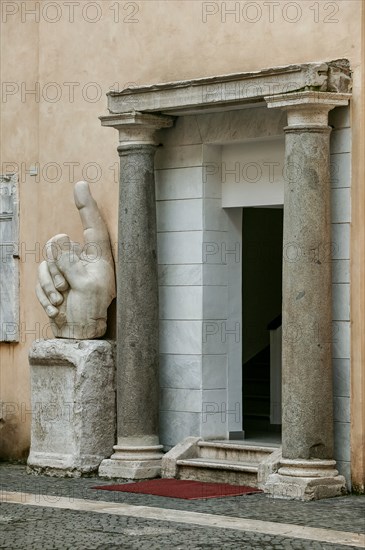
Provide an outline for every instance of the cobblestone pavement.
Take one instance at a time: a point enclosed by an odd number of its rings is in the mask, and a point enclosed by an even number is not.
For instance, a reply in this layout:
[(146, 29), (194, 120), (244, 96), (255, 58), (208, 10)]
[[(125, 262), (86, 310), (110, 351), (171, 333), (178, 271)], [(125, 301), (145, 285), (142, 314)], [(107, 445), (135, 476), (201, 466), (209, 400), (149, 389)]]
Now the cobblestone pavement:
[[(365, 532), (365, 497), (351, 496), (306, 503), (291, 501), (272, 500), (262, 494), (255, 495), (190, 501), (152, 496), (93, 490), (92, 486), (109, 483), (96, 477), (73, 479), (26, 475), (25, 466), (0, 464), (0, 549), (49, 550), (73, 550), (154, 549), (171, 548), (175, 550), (222, 549), (232, 550), (243, 549), (342, 549), (355, 547), (306, 540), (281, 536), (180, 523), (178, 513), (176, 521), (162, 521), (85, 511), (51, 508), (60, 496), (70, 500), (81, 499), (169, 509), (258, 520), (359, 533)], [(1, 502), (1, 494), (5, 491), (47, 495), (47, 506), (33, 506)]]

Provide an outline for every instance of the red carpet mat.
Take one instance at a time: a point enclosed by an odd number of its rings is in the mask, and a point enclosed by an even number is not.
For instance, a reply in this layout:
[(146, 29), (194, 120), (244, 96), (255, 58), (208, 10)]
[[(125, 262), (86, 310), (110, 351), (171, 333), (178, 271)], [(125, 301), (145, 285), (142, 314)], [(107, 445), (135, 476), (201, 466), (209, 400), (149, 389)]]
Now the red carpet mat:
[(134, 493), (146, 494), (173, 498), (190, 499), (188, 500), (196, 499), (215, 498), (250, 494), (263, 492), (261, 490), (252, 487), (231, 485), (223, 483), (211, 483), (187, 480), (165, 479), (153, 479), (153, 480), (131, 483), (113, 485), (97, 486), (93, 487), (93, 489)]

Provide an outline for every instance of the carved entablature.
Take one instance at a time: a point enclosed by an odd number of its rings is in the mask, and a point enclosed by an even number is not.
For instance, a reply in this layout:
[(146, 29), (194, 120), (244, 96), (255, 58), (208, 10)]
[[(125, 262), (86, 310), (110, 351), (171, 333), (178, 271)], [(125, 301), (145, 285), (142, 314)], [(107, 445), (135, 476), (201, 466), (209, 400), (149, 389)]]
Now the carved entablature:
[(324, 92), (346, 93), (350, 93), (352, 89), (352, 76), (349, 61), (345, 59), (339, 59), (328, 63), (314, 64), (309, 64), (306, 68), (307, 79), (306, 86), (301, 90), (314, 90)]
[(156, 84), (148, 86), (136, 86), (119, 91), (112, 91), (108, 93), (108, 109), (111, 114), (129, 113), (135, 111), (143, 113), (155, 113), (173, 115), (184, 115), (197, 113), (202, 111), (231, 109), (240, 108), (245, 105), (263, 103), (265, 96), (281, 95), (287, 93), (307, 91), (343, 93), (351, 93), (352, 77), (349, 61), (345, 59), (340, 59), (327, 62), (321, 62), (275, 67), (247, 73), (238, 73), (190, 80)]
[(351, 93), (352, 89), (352, 73), (348, 59), (339, 59), (341, 60), (334, 61), (329, 64), (328, 75), (327, 92), (345, 93)]

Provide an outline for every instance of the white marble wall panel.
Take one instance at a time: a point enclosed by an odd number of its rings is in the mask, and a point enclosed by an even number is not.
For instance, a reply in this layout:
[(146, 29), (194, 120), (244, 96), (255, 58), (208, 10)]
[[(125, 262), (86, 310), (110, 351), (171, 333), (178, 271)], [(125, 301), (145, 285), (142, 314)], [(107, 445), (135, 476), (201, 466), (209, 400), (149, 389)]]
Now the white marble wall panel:
[(160, 320), (160, 352), (170, 354), (200, 354), (202, 350), (202, 321), (169, 320)]
[(333, 283), (350, 283), (350, 260), (332, 260), (332, 279)]
[(347, 223), (351, 221), (351, 199), (350, 188), (336, 188), (332, 190), (331, 195), (332, 223)]
[(198, 286), (203, 284), (203, 266), (200, 264), (194, 264), (190, 265), (184, 264), (182, 265), (159, 265), (159, 282), (160, 286)]
[(202, 155), (203, 145), (185, 145), (183, 146), (158, 148), (155, 157), (155, 166), (156, 170), (176, 168), (181, 168), (202, 167), (203, 164), (202, 159)]
[(156, 170), (155, 174), (156, 182), (156, 201), (201, 198), (203, 195), (203, 174), (204, 168), (200, 166), (191, 168), (187, 167), (183, 168), (177, 168)]
[(230, 324), (226, 319), (205, 319), (202, 324), (202, 353), (205, 355), (218, 355), (227, 354), (228, 348), (228, 343), (230, 339), (238, 338), (239, 327), (234, 324)]
[(332, 259), (335, 260), (340, 259), (344, 259), (349, 260), (350, 256), (350, 223), (343, 223), (341, 224), (332, 224), (332, 240), (333, 250)]
[(203, 271), (203, 277), (205, 285), (217, 285), (221, 286), (227, 284), (228, 268), (227, 264), (208, 264), (206, 263), (202, 265)]
[(222, 207), (237, 207), (282, 205), (284, 200), (285, 162), (285, 144), (283, 139), (265, 139), (264, 137), (260, 140), (255, 140), (244, 143), (227, 145), (222, 147), (222, 163), (220, 169), (220, 173), (222, 185)]
[[(211, 165), (206, 169), (204, 163), (213, 160), (220, 147), (190, 146), (188, 136), (190, 131), (192, 144), (197, 143), (196, 117), (181, 117), (163, 148), (157, 152), (157, 172), (156, 185), (158, 232), (158, 252), (160, 293), (161, 411), (162, 441), (165, 445), (174, 444), (189, 435), (202, 435), (202, 364), (204, 356), (204, 322), (206, 318), (220, 321), (227, 304), (224, 274), (220, 264), (208, 278), (210, 284), (219, 285), (206, 292), (205, 305), (203, 295), (205, 287), (204, 272), (205, 263), (204, 230), (206, 226), (213, 230), (208, 238), (216, 244), (217, 238), (226, 242), (223, 232), (225, 219), (220, 202), (221, 187), (206, 172), (212, 171)], [(212, 360), (213, 389), (217, 389), (216, 385), (218, 364)], [(213, 429), (210, 435), (218, 433), (211, 421), (205, 424), (205, 434), (209, 436), (209, 429)], [(223, 363), (223, 377), (220, 376), (219, 391), (222, 391), (222, 382), (227, 379)], [(175, 431), (171, 428), (180, 417), (181, 425)], [(171, 418), (171, 424), (167, 426), (167, 418)]]
[(201, 436), (201, 422), (202, 416), (201, 412), (197, 413), (192, 412), (172, 411), (160, 411), (160, 440), (166, 451), (187, 437), (192, 435), (197, 436)]
[[(160, 388), (202, 389), (202, 355), (183, 355), (161, 354), (160, 359)], [(212, 367), (214, 370), (214, 363)], [(204, 366), (203, 368), (203, 375), (204, 373)]]
[(334, 109), (329, 112), (329, 124), (337, 129), (342, 128), (350, 128), (350, 110), (347, 106), (345, 107), (339, 107)]
[(202, 173), (204, 197), (207, 198), (217, 198), (221, 199), (222, 193), (222, 187), (220, 173), (221, 161), (222, 147), (219, 145), (203, 145), (203, 169)]
[(335, 422), (334, 424), (335, 428), (334, 433), (334, 453), (335, 459), (341, 461), (350, 462), (350, 422)]
[(350, 422), (350, 398), (341, 396), (334, 396), (334, 422)]
[(229, 317), (228, 290), (227, 286), (203, 286), (203, 305), (204, 319), (214, 320), (215, 319), (228, 319)]
[(223, 355), (203, 355), (202, 372), (202, 385), (206, 390), (213, 389), (225, 389), (227, 386), (227, 356), (223, 354)]
[(343, 128), (338, 130), (334, 129), (331, 134), (331, 150), (332, 154), (343, 153), (347, 153), (351, 152), (351, 128)]
[(350, 359), (338, 359), (334, 358), (333, 361), (333, 377), (334, 395), (342, 397), (350, 397)]
[(228, 405), (227, 392), (226, 388), (219, 390), (203, 390), (202, 409), (202, 422), (201, 431), (202, 437), (209, 439), (222, 438), (226, 438), (228, 434), (227, 433), (228, 420), (231, 415), (239, 417), (240, 413), (239, 407), (236, 409), (230, 410)]
[(201, 412), (202, 408), (202, 391), (200, 390), (175, 388), (161, 388), (160, 393), (160, 410), (163, 411), (188, 412)]
[(346, 321), (333, 321), (332, 347), (333, 359), (350, 359), (350, 323)]
[(351, 179), (351, 153), (339, 153), (337, 154), (331, 154), (330, 160), (331, 162), (331, 182), (332, 188), (345, 188), (350, 187)]
[(186, 231), (184, 232), (170, 232), (158, 233), (157, 237), (158, 245), (158, 264), (202, 264), (203, 234), (201, 231)]
[(347, 106), (331, 110), (328, 123), (334, 127), (331, 136), (331, 165), (332, 239), (334, 247), (332, 269), (333, 293), (333, 365), (334, 415), (335, 458), (340, 471), (346, 478), (349, 488), (351, 483), (350, 466), (350, 322), (350, 233), (351, 211), (351, 143), (350, 110)]
[[(242, 209), (240, 208), (229, 209), (229, 232), (231, 240), (236, 243), (239, 250), (238, 256), (232, 256), (227, 266), (228, 274), (228, 297), (230, 316), (230, 327), (235, 326), (237, 331), (234, 338), (229, 338), (228, 343), (228, 400), (230, 409), (237, 408), (237, 404), (241, 404), (242, 409)], [(228, 419), (228, 428), (229, 432), (242, 432), (242, 416), (239, 420), (237, 416), (230, 415)]]
[(198, 231), (203, 229), (203, 203), (202, 199), (187, 199), (183, 200), (167, 200), (157, 202), (157, 232), (192, 231)]
[(213, 198), (207, 198), (204, 200), (203, 221), (203, 225), (205, 230), (214, 231), (227, 231), (227, 218), (224, 211), (222, 209), (222, 198), (211, 199)]
[(203, 286), (161, 286), (159, 293), (159, 311), (160, 319), (189, 320), (201, 320), (203, 316)]
[(219, 266), (235, 263), (236, 264), (240, 264), (241, 260), (241, 251), (242, 249), (240, 240), (230, 232), (218, 231), (212, 231), (206, 230), (204, 233), (203, 248), (202, 246), (203, 257), (202, 259), (204, 264), (213, 264)]
[(177, 117), (174, 124), (173, 131), (169, 129), (159, 131), (158, 136), (161, 142), (166, 147), (198, 144), (202, 143), (202, 138), (198, 123), (198, 117), (195, 115), (189, 115), (187, 116), (183, 116)]
[(334, 321), (350, 321), (350, 285), (347, 283), (341, 283), (339, 284), (333, 284), (332, 287), (333, 311), (332, 317)]

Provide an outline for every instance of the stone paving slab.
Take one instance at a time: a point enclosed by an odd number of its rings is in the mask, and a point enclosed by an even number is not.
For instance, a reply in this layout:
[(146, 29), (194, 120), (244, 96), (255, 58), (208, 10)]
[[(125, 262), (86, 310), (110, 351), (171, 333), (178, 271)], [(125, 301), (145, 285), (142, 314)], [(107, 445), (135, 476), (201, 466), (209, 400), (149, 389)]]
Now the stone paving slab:
[(157, 550), (174, 548), (174, 550), (225, 549), (230, 550), (249, 549), (300, 550), (311, 549), (338, 550), (352, 549), (356, 547), (338, 545), (264, 534), (239, 532), (231, 529), (222, 529), (143, 519), (62, 509), (54, 509), (34, 506), (0, 503), (0, 548), (15, 550), (109, 550), (120, 549)]
[(365, 532), (365, 497), (352, 495), (336, 498), (306, 503), (302, 502), (272, 499), (263, 494), (188, 501), (184, 500), (137, 494), (92, 490), (93, 485), (109, 484), (97, 477), (81, 478), (53, 478), (45, 476), (33, 476), (26, 473), (24, 466), (4, 464), (0, 464), (0, 490), (14, 491), (47, 495), (50, 501), (56, 497), (79, 498), (155, 507), (246, 518), (323, 528), (360, 533)]

